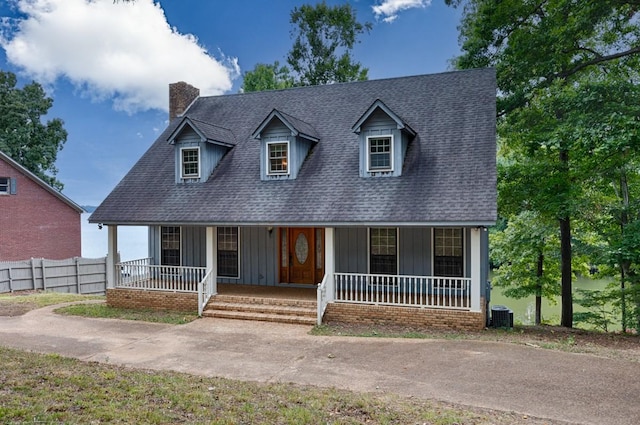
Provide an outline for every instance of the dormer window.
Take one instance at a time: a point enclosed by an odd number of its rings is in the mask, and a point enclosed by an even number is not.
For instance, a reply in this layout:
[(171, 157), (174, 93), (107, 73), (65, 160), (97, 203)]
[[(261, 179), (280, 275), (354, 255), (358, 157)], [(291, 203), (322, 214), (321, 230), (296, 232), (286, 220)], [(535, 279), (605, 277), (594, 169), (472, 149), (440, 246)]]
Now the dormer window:
[(211, 177), (214, 170), (227, 154), (237, 143), (235, 136), (229, 129), (213, 124), (201, 121), (185, 116), (167, 139), (169, 143), (175, 146), (174, 154), (175, 158), (175, 180), (176, 184), (185, 183), (204, 183)]
[(410, 141), (416, 136), (416, 132), (398, 115), (389, 108), (380, 100), (376, 100), (367, 110), (354, 125), (351, 129), (358, 135), (359, 153), (359, 175), (364, 178), (377, 177), (401, 177), (404, 164), (404, 160)]
[(285, 175), (289, 174), (289, 144), (288, 140), (283, 142), (269, 142), (266, 144), (267, 148), (267, 156), (268, 160), (267, 167), (267, 175)]
[(181, 148), (181, 178), (186, 179), (192, 178), (196, 179), (200, 177), (200, 147), (194, 148)]
[(367, 170), (370, 172), (385, 171), (393, 171), (393, 136), (389, 135), (390, 136), (378, 137), (367, 137), (367, 148), (368, 152), (367, 165)]
[(318, 134), (312, 126), (301, 120), (285, 113), (274, 109), (262, 122), (252, 134), (253, 138), (260, 141), (260, 175), (262, 181), (276, 181), (296, 179), (306, 158), (314, 145), (320, 140)]

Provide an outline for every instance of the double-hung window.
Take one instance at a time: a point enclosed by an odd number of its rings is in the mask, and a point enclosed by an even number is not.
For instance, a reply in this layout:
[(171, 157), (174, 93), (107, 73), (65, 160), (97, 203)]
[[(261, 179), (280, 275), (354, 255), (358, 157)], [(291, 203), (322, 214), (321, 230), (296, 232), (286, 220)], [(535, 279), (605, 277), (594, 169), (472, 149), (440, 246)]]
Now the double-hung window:
[(4, 177), (0, 177), (0, 195), (10, 194), (10, 178)]
[(463, 251), (463, 228), (436, 228), (434, 231), (434, 275), (448, 277), (463, 277), (464, 270)]
[(267, 142), (267, 175), (285, 175), (289, 174), (289, 142)]
[(370, 246), (370, 274), (383, 274), (396, 275), (398, 270), (397, 265), (397, 228), (370, 228), (370, 238), (369, 242)]
[(386, 171), (393, 171), (393, 136), (387, 136), (381, 137), (367, 137), (367, 167), (369, 172)]
[(239, 227), (217, 227), (217, 270), (218, 276), (239, 278)]
[(163, 226), (161, 229), (161, 265), (176, 266), (181, 266), (180, 241), (181, 237), (180, 232), (180, 227), (174, 226)]
[(200, 149), (197, 147), (193, 148), (181, 148), (181, 178), (200, 178)]

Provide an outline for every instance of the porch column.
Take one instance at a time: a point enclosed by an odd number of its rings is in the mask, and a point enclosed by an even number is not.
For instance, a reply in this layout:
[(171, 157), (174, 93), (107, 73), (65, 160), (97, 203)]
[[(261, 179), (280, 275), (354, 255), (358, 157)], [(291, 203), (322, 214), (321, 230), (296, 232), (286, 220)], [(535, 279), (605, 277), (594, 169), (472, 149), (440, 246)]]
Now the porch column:
[(325, 273), (328, 278), (327, 295), (328, 301), (333, 301), (335, 298), (335, 281), (334, 277), (335, 269), (335, 229), (327, 227), (325, 230)]
[(108, 249), (106, 269), (106, 286), (108, 289), (115, 288), (116, 282), (116, 265), (119, 260), (118, 257), (118, 244), (117, 237), (118, 239), (117, 226), (115, 225), (107, 225), (108, 239)]
[(213, 275), (212, 277), (214, 282), (217, 281), (217, 242), (216, 244), (217, 227), (206, 227), (206, 263), (207, 273), (213, 270)]
[(471, 231), (470, 243), (471, 265), (471, 310), (479, 312), (481, 311), (481, 294), (482, 290), (481, 279), (481, 236), (482, 228), (472, 228)]

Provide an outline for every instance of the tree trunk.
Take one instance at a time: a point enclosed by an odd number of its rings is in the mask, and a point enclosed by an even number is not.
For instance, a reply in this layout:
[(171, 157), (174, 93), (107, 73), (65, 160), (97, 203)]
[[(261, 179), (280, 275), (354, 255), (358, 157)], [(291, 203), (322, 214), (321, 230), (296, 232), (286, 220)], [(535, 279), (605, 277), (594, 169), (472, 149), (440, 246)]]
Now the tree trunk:
[[(561, 326), (569, 328), (573, 326), (572, 276), (572, 257), (571, 234), (571, 219), (568, 205), (564, 205), (564, 211), (560, 212), (561, 216), (559, 220), (560, 230), (561, 256)], [(565, 149), (561, 149), (559, 154), (561, 174), (564, 174), (565, 184), (568, 185), (570, 180), (569, 171), (569, 152)], [(569, 203), (569, 190), (566, 186), (561, 196), (565, 197), (565, 202)]]
[(561, 252), (561, 326), (569, 328), (573, 327), (573, 312), (572, 289), (572, 268), (571, 261), (572, 257), (570, 217), (565, 217), (559, 220), (560, 226)]
[[(620, 227), (621, 237), (624, 238), (624, 235), (628, 221), (629, 197), (628, 184), (625, 171), (623, 169), (620, 179), (620, 195), (622, 199), (622, 211), (620, 217)], [(621, 319), (622, 323), (622, 329), (626, 334), (627, 328), (627, 312), (625, 288), (625, 281), (627, 272), (630, 268), (631, 263), (620, 258), (619, 265), (620, 263), (620, 267), (621, 311), (622, 315)]]
[(535, 306), (535, 325), (541, 325), (541, 316), (542, 294), (542, 279), (544, 271), (543, 265), (544, 263), (544, 254), (540, 251), (537, 262), (537, 272), (538, 284), (536, 289)]

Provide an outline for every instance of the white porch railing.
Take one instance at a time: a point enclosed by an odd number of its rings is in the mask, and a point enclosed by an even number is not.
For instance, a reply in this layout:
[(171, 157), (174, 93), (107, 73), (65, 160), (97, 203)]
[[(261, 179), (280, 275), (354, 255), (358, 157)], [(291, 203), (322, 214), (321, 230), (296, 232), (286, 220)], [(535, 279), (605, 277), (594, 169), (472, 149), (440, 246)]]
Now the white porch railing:
[(152, 265), (150, 258), (141, 259), (122, 262), (116, 264), (116, 287), (179, 292), (196, 292), (198, 289), (198, 284), (205, 278), (206, 268), (202, 267), (169, 266), (161, 265)]
[(198, 284), (198, 315), (202, 316), (204, 309), (212, 296), (217, 294), (217, 284), (213, 270), (210, 270), (202, 280)]
[(471, 310), (471, 279), (452, 277), (375, 275), (348, 273), (334, 273), (335, 289), (335, 302), (342, 302), (411, 306)]
[(334, 286), (327, 283), (330, 281), (330, 275), (325, 274), (322, 282), (318, 284), (317, 291), (317, 324), (320, 325), (322, 324), (322, 319), (328, 303), (334, 299)]

